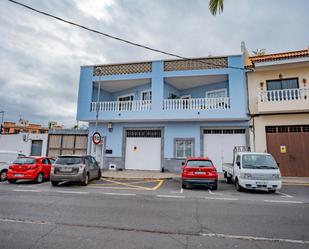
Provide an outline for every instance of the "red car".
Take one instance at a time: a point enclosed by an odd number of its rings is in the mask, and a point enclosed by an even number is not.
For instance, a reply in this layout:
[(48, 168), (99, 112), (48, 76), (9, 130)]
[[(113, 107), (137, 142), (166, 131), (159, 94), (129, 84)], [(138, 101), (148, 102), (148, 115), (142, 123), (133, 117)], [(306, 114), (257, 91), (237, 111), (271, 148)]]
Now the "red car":
[(54, 163), (55, 160), (51, 158), (43, 157), (19, 157), (12, 163), (14, 164), (10, 165), (7, 174), (7, 180), (11, 183), (16, 183), (17, 180), (25, 180), (23, 179), (32, 180), (36, 180), (37, 183), (42, 183), (44, 179), (49, 179), (50, 175), (51, 168), (51, 164)]
[(212, 162), (209, 158), (205, 157), (189, 157), (186, 161), (182, 163), (182, 188), (187, 188), (188, 185), (200, 185), (206, 186), (213, 190), (217, 190), (218, 186), (218, 174)]

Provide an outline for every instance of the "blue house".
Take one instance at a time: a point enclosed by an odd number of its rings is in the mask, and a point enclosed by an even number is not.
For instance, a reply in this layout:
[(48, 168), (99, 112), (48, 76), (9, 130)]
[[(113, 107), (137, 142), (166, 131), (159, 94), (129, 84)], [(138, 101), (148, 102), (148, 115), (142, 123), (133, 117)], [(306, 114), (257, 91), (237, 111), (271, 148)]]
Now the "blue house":
[[(78, 100), (77, 120), (89, 122), (89, 133), (88, 152), (93, 154), (104, 168), (151, 170), (180, 171), (182, 160), (191, 156), (198, 157), (207, 156), (212, 159), (219, 172), (222, 170), (222, 163), (232, 161), (234, 146), (245, 146), (249, 144), (247, 93), (245, 75), (242, 55), (231, 55), (233, 56), (212, 57), (187, 60), (171, 60), (88, 66), (81, 66)], [(95, 132), (99, 132), (102, 138), (100, 144), (94, 144), (90, 136)]]

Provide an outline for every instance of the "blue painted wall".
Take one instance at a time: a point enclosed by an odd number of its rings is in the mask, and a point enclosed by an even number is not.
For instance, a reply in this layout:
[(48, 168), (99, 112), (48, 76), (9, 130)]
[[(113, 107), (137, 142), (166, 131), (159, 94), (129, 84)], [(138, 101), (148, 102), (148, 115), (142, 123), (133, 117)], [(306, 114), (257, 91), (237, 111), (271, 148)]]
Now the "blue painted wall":
[(205, 95), (206, 91), (211, 91), (221, 89), (227, 89), (227, 96), (229, 96), (228, 86), (228, 82), (219, 82), (221, 83), (216, 83), (208, 84), (201, 86), (193, 88), (187, 89), (180, 91), (180, 96), (187, 95), (191, 95), (191, 98), (205, 98)]

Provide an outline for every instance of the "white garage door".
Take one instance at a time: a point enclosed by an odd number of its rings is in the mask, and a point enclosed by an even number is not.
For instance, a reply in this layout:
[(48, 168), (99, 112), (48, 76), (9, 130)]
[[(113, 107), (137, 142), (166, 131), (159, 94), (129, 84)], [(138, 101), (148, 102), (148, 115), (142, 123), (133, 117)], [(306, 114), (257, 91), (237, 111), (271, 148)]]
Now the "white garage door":
[(231, 129), (221, 130), (215, 129), (217, 130), (204, 130), (204, 155), (210, 158), (213, 162), (216, 167), (218, 172), (222, 172), (222, 163), (233, 163), (233, 150), (235, 146), (246, 146), (246, 142), (245, 129)]
[(150, 130), (144, 131), (146, 130), (136, 131), (137, 130), (132, 131), (127, 131), (126, 144), (125, 169), (142, 170), (161, 170), (161, 130)]

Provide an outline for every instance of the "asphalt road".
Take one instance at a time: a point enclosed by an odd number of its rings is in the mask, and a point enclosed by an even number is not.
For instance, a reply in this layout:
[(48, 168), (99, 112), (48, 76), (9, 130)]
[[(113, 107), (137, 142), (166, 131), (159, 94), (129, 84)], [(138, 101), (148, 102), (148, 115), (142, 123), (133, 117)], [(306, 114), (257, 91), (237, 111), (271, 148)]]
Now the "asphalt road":
[(98, 181), (86, 187), (71, 184), (67, 184), (57, 187), (50, 187), (48, 182), (38, 185), (30, 182), (11, 185), (5, 181), (0, 183), (0, 249), (48, 248), (174, 248), (309, 248), (309, 187), (297, 186), (286, 186), (278, 193), (274, 194), (251, 192), (240, 193), (235, 191), (232, 185), (220, 184), (218, 191), (209, 191), (205, 189), (194, 189), (182, 190), (179, 183), (174, 180), (162, 181), (111, 181)]

